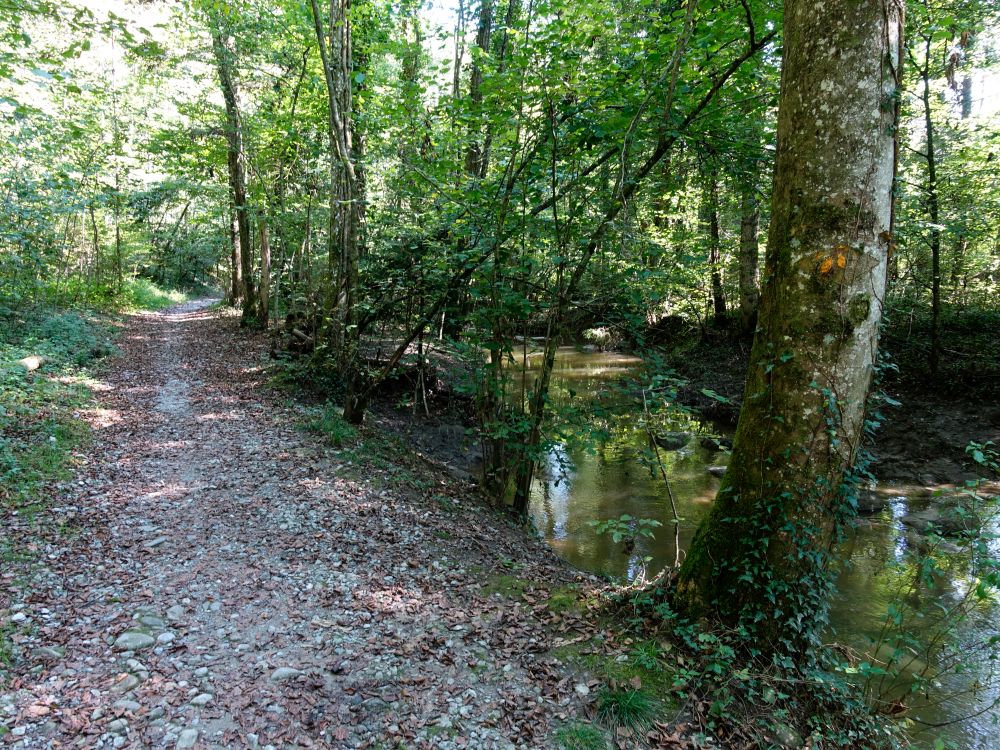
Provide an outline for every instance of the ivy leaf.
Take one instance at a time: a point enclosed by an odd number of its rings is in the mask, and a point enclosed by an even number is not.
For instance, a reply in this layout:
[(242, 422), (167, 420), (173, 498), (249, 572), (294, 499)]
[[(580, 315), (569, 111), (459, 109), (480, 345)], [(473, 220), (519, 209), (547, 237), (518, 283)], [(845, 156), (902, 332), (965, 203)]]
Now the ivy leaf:
[(718, 393), (711, 389), (704, 388), (700, 390), (704, 396), (724, 404), (730, 404), (732, 400)]

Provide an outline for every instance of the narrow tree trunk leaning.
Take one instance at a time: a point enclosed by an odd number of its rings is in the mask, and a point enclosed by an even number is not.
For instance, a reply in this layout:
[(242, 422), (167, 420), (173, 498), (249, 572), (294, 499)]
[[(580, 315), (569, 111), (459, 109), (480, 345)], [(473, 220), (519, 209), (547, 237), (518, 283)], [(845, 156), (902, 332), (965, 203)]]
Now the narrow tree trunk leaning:
[[(551, 334), (562, 326), (566, 311), (588, 269), (589, 264), (611, 226), (655, 167), (669, 154), (680, 136), (741, 66), (766, 46), (775, 35), (774, 30), (759, 38), (751, 27), (749, 43), (746, 49), (717, 76), (710, 87), (674, 128), (663, 130), (652, 152), (632, 174), (621, 173), (612, 194), (613, 198), (601, 218), (586, 239), (582, 251), (564, 284), (560, 275), (556, 291), (556, 299), (547, 316), (547, 345), (531, 401), (530, 427), (520, 454), (523, 461), (532, 463), (518, 465), (515, 470), (515, 487), (514, 510), (522, 516), (527, 512), (528, 494), (534, 469), (532, 457), (538, 450), (548, 390), (556, 352), (548, 349), (556, 339)], [(680, 60), (686, 45), (686, 41), (694, 27), (694, 12), (698, 3), (690, 3), (683, 43), (676, 47), (672, 64), (672, 81), (676, 83)], [(668, 117), (673, 111), (673, 98), (674, 88), (671, 84), (663, 112)], [(559, 194), (555, 194), (539, 205), (555, 210)], [(532, 214), (543, 209), (536, 207)]]
[(785, 5), (784, 52), (772, 212), (758, 323), (732, 457), (714, 507), (699, 529), (679, 573), (673, 603), (691, 617), (711, 616), (730, 626), (746, 628), (758, 649), (791, 652), (813, 644), (823, 623), (831, 584), (830, 565), (841, 524), (850, 516), (849, 476), (863, 432), (866, 399), (874, 365), (886, 278), (894, 165), (895, 109), (903, 6), (893, 0), (841, 0), (824, 4), (790, 0)]
[(251, 235), (246, 190), (245, 159), (241, 121), (238, 104), (238, 91), (232, 73), (232, 51), (228, 48), (219, 22), (214, 20), (211, 30), (216, 65), (225, 104), (227, 118), (226, 129), (230, 189), (236, 217), (239, 249), (242, 307), (241, 325), (256, 326), (258, 322), (256, 316), (257, 311), (252, 276)]
[(749, 180), (742, 186), (741, 197), (741, 221), (739, 259), (739, 288), (740, 322), (742, 332), (748, 336), (752, 334), (755, 326), (759, 295), (758, 288), (758, 268), (759, 246), (758, 238), (759, 216), (759, 206), (756, 195), (756, 180)]

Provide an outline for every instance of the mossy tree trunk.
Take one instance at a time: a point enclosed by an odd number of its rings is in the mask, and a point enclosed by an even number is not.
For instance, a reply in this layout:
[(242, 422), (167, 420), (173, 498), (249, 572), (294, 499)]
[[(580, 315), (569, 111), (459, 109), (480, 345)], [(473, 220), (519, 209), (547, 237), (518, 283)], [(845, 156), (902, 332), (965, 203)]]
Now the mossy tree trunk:
[(862, 438), (866, 398), (875, 362), (888, 255), (902, 7), (892, 0), (842, 0), (825, 4), (790, 0), (786, 3), (783, 71), (771, 220), (757, 329), (731, 462), (713, 509), (696, 534), (679, 574), (673, 602), (691, 617), (711, 616), (754, 635), (756, 649), (797, 653), (813, 642), (823, 621), (830, 584), (830, 563), (841, 523), (851, 512), (847, 477)]

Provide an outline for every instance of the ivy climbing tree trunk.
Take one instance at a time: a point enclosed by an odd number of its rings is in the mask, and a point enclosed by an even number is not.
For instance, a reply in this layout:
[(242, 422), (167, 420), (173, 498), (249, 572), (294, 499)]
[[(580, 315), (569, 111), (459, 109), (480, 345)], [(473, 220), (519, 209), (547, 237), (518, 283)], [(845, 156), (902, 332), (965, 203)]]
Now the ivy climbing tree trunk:
[(329, 37), (324, 33), (322, 16), (317, 0), (311, 0), (311, 7), (328, 95), (328, 128), (331, 145), (331, 180), (330, 219), (328, 244), (332, 297), (327, 312), (330, 319), (330, 330), (340, 371), (347, 384), (347, 394), (344, 406), (344, 418), (351, 423), (360, 423), (363, 419), (366, 404), (361, 396), (367, 389), (359, 380), (361, 376), (358, 360), (359, 330), (356, 311), (359, 277), (359, 235), (363, 197), (362, 192), (363, 185), (356, 153), (352, 87), (354, 56), (351, 10), (351, 0), (331, 0), (329, 8)]
[(714, 506), (697, 533), (679, 573), (674, 604), (691, 616), (711, 616), (751, 632), (759, 649), (793, 653), (813, 642), (823, 622), (830, 585), (830, 563), (841, 524), (850, 514), (850, 473), (863, 433), (866, 398), (875, 362), (886, 274), (894, 168), (895, 108), (902, 28), (902, 6), (895, 0), (841, 0), (823, 4), (790, 0), (785, 5), (784, 51), (772, 212), (759, 317), (732, 457)]

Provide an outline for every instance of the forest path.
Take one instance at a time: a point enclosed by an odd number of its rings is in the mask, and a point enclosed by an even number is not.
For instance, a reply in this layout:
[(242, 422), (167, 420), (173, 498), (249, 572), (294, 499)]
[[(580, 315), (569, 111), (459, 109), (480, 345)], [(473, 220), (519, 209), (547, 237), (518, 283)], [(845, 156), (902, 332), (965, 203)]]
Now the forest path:
[(504, 572), (556, 585), (573, 577), (546, 548), (490, 515), (424, 497), (388, 480), (390, 471), (361, 471), (299, 427), (302, 408), (282, 403), (264, 384), (264, 338), (239, 332), (233, 315), (209, 309), (210, 299), (130, 318), (119, 342), (123, 353), (108, 365), (96, 408), (84, 416), (96, 429), (82, 469), (49, 514), (48, 534), (11, 622), (20, 654), (11, 691), (0, 697), (0, 717), (11, 731), (0, 742), (19, 748), (82, 747), (327, 747), (547, 748), (552, 727), (583, 709), (572, 681), (562, 680), (558, 664), (545, 657), (551, 616), (544, 606), (488, 594), (481, 584)]

